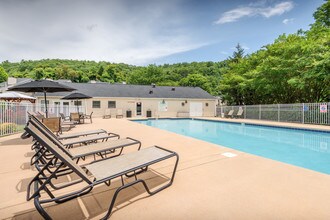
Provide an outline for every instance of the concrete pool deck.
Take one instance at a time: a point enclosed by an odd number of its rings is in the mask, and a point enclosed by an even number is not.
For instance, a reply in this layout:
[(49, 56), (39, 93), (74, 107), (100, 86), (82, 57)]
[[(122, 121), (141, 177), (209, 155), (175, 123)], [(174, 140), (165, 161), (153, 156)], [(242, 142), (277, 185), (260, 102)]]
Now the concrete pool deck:
[(210, 118), (204, 117), (200, 117), (200, 119), (211, 120), (222, 121), (226, 122), (243, 123), (258, 125), (272, 126), (288, 128), (304, 129), (309, 130), (325, 131), (330, 132), (330, 126), (322, 125), (315, 125), (307, 124), (295, 123), (281, 122), (271, 121), (253, 120), (249, 119), (229, 118), (222, 118), (214, 117)]
[[(120, 194), (113, 213), (110, 219), (246, 219), (330, 219), (330, 175), (325, 174), (241, 152), (206, 142), (176, 134), (123, 119), (106, 119), (94, 118), (92, 124), (79, 125), (70, 132), (76, 132), (101, 128), (117, 133), (124, 137), (128, 136), (140, 140), (143, 148), (156, 144), (177, 152), (180, 156), (179, 165), (173, 185), (151, 197), (139, 186), (124, 191)], [(26, 187), (28, 182), (37, 172), (28, 165), (32, 152), (30, 148), (32, 140), (21, 140), (19, 134), (0, 138), (0, 219), (42, 219), (34, 208), (33, 201), (26, 202)], [(107, 209), (113, 192), (119, 185), (118, 181), (109, 187), (102, 185), (96, 188), (90, 193), (80, 198), (61, 204), (53, 204), (46, 209), (54, 219), (99, 219)], [(173, 161), (169, 161), (163, 165), (155, 168), (153, 173), (148, 176), (156, 186), (162, 183), (162, 178), (157, 178), (158, 171), (166, 174)], [(237, 157), (228, 157), (221, 155), (227, 152), (236, 153)], [(239, 121), (239, 119), (225, 119), (232, 121)]]

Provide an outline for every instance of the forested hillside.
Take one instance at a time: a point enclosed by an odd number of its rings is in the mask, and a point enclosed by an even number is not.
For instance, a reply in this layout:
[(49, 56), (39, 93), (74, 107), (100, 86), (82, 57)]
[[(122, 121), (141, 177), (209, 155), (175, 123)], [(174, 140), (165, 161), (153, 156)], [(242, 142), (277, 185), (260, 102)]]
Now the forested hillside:
[(112, 83), (119, 82), (117, 83), (124, 82), (131, 84), (149, 85), (153, 83), (158, 85), (179, 86), (199, 86), (214, 95), (219, 95), (219, 88), (221, 72), (225, 62), (204, 62), (182, 63), (170, 65), (161, 65), (163, 66), (150, 65), (145, 67), (128, 65), (126, 64), (117, 64), (106, 62), (83, 61), (71, 60), (48, 60), (28, 61), (23, 60), (18, 63), (3, 62), (2, 65), (8, 74), (9, 76), (20, 77), (27, 77), (37, 79), (47, 78), (56, 79), (69, 79), (74, 82), (87, 82), (91, 80), (95, 80)]
[(327, 0), (314, 14), (315, 21), (307, 31), (299, 30), (295, 34), (281, 35), (272, 43), (251, 54), (246, 55), (238, 43), (237, 50), (227, 60), (218, 62), (199, 62), (158, 65), (150, 65), (145, 67), (105, 62), (50, 59), (35, 61), (24, 60), (16, 63), (5, 61), (0, 64), (4, 70), (0, 71), (0, 81), (5, 79), (4, 74), (16, 77), (28, 77), (36, 79), (46, 78), (59, 79), (69, 79), (75, 82), (87, 82), (91, 80), (97, 80), (110, 83), (121, 82), (146, 85), (153, 83), (160, 85), (179, 86), (199, 86), (215, 96), (220, 96), (229, 104), (246, 104), (316, 102), (330, 101), (330, 0)]

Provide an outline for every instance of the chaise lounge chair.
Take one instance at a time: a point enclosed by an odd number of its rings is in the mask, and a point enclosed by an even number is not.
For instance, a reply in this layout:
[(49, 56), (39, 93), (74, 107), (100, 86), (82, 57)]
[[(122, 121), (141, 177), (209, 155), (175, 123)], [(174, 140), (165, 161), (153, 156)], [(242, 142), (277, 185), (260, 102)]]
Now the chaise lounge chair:
[[(42, 132), (32, 123), (28, 123), (25, 129), (33, 133), (40, 133), (35, 137), (38, 142), (50, 152), (54, 156), (43, 167), (31, 181), (28, 185), (27, 190), (27, 200), (33, 199), (35, 207), (44, 219), (51, 219), (51, 217), (41, 205), (52, 203), (63, 203), (89, 193), (96, 186), (104, 183), (110, 185), (113, 179), (121, 178), (122, 186), (117, 188), (110, 202), (109, 207), (105, 215), (102, 219), (109, 219), (117, 197), (122, 190), (141, 183), (149, 195), (153, 195), (172, 185), (175, 175), (179, 158), (178, 154), (172, 151), (156, 146), (149, 147), (141, 150), (114, 158), (95, 162), (83, 167), (78, 166), (68, 155), (61, 150)], [(171, 158), (176, 159), (171, 176), (166, 184), (158, 188), (151, 191), (144, 179), (140, 178), (139, 174), (148, 170), (153, 165)], [(66, 171), (74, 172), (79, 177), (79, 181), (72, 181), (55, 188), (52, 181), (65, 174)], [(82, 182), (86, 184), (79, 189), (69, 192), (69, 187)], [(130, 178), (127, 178), (125, 182), (124, 177), (134, 177), (133, 181), (129, 182)], [(65, 187), (65, 193), (57, 193)]]
[(231, 110), (227, 113), (226, 117), (231, 117), (232, 119), (234, 111), (235, 110)]
[(104, 116), (103, 114), (103, 119), (107, 119), (111, 118), (111, 113), (110, 109), (106, 109), (105, 112)]
[(235, 114), (235, 118), (239, 118), (242, 117), (243, 113), (243, 108), (241, 107), (239, 107), (239, 109), (236, 115)]
[[(109, 138), (118, 138), (119, 140), (120, 136), (119, 135), (111, 132), (105, 132), (107, 133), (101, 132), (97, 132), (99, 133), (95, 133), (92, 135), (87, 135), (81, 136), (73, 135), (76, 137), (68, 138), (62, 138), (60, 142), (65, 146), (69, 148), (73, 146), (79, 144), (77, 145), (85, 144), (94, 143), (98, 141), (108, 141)], [(32, 115), (30, 115), (30, 119), (33, 119), (39, 121), (41, 124), (41, 122), (39, 119)]]
[[(96, 160), (96, 155), (98, 155), (102, 158), (107, 158), (116, 157), (122, 154), (124, 148), (134, 145), (138, 145), (137, 151), (141, 149), (141, 142), (135, 139), (129, 137), (122, 139), (112, 140), (106, 141), (108, 142), (94, 143), (92, 144), (70, 149), (66, 149), (65, 147), (50, 130), (37, 120), (31, 116), (29, 123), (33, 123), (34, 126), (38, 128), (35, 133), (27, 128), (26, 131), (33, 136), (33, 138), (37, 140), (37, 137), (40, 136), (40, 132), (47, 136), (47, 138), (51, 140), (58, 147), (74, 160), (76, 159), (77, 164), (81, 158), (85, 159), (86, 156), (94, 155), (94, 160)], [(36, 144), (34, 144), (36, 153), (31, 159), (31, 165), (36, 164), (37, 160), (41, 160), (45, 161), (48, 159), (43, 156), (48, 153), (44, 150), (47, 150)], [(112, 153), (110, 157), (107, 156), (108, 153)], [(116, 150), (118, 152), (115, 154)]]
[(92, 130), (81, 132), (72, 133), (63, 135), (58, 135), (58, 138), (59, 140), (64, 139), (76, 138), (79, 137), (92, 135), (99, 134), (103, 134), (101, 133), (105, 134), (108, 132), (102, 129), (98, 129), (96, 130)]

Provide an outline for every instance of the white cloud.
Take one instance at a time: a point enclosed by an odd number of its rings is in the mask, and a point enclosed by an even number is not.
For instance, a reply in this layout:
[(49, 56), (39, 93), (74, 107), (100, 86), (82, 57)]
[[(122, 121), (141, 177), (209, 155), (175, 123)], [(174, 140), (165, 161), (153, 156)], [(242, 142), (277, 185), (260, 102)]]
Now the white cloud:
[(285, 19), (281, 22), (286, 25), (289, 24), (293, 23), (294, 19), (295, 18), (291, 18), (289, 19)]
[(215, 23), (218, 24), (222, 24), (227, 23), (234, 22), (241, 18), (245, 16), (251, 16), (255, 13), (254, 12), (253, 8), (249, 7), (242, 7), (240, 8), (234, 9), (224, 13)]
[(266, 2), (251, 3), (249, 6), (243, 7), (239, 7), (224, 13), (222, 15), (218, 20), (213, 23), (217, 24), (223, 24), (227, 23), (234, 22), (244, 17), (261, 16), (268, 18), (276, 15), (280, 15), (291, 10), (294, 6), (293, 2), (289, 1), (285, 1), (287, 2), (283, 2), (273, 5), (275, 6), (265, 6)]
[(186, 28), (185, 24), (186, 20), (180, 12), (181, 8), (175, 5), (179, 1), (165, 1), (143, 0), (136, 2), (128, 0), (97, 1), (97, 4), (88, 0), (76, 0), (68, 1), (64, 0), (50, 1), (35, 0), (25, 1), (13, 1), (0, 1), (0, 62), (4, 60), (15, 61), (51, 58), (72, 59), (118, 62), (141, 65), (151, 63), (155, 60), (162, 57), (199, 48), (207, 44), (200, 41), (190, 29)]

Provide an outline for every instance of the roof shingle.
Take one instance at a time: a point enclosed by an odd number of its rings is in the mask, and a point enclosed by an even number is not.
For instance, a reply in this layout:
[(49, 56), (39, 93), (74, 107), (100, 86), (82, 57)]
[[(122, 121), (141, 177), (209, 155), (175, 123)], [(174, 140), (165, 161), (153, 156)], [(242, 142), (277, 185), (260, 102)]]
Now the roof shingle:
[[(78, 89), (74, 92), (79, 92), (88, 95), (92, 97), (116, 97), (137, 98), (135, 97), (144, 98), (176, 98), (199, 99), (216, 99), (204, 90), (198, 87), (181, 87), (161, 86), (141, 85), (119, 84), (95, 83), (78, 83), (60, 82), (63, 84)], [(71, 93), (67, 92), (59, 92), (55, 93), (48, 94), (48, 96), (65, 96)], [(37, 93), (36, 96), (42, 96), (42, 94)]]

